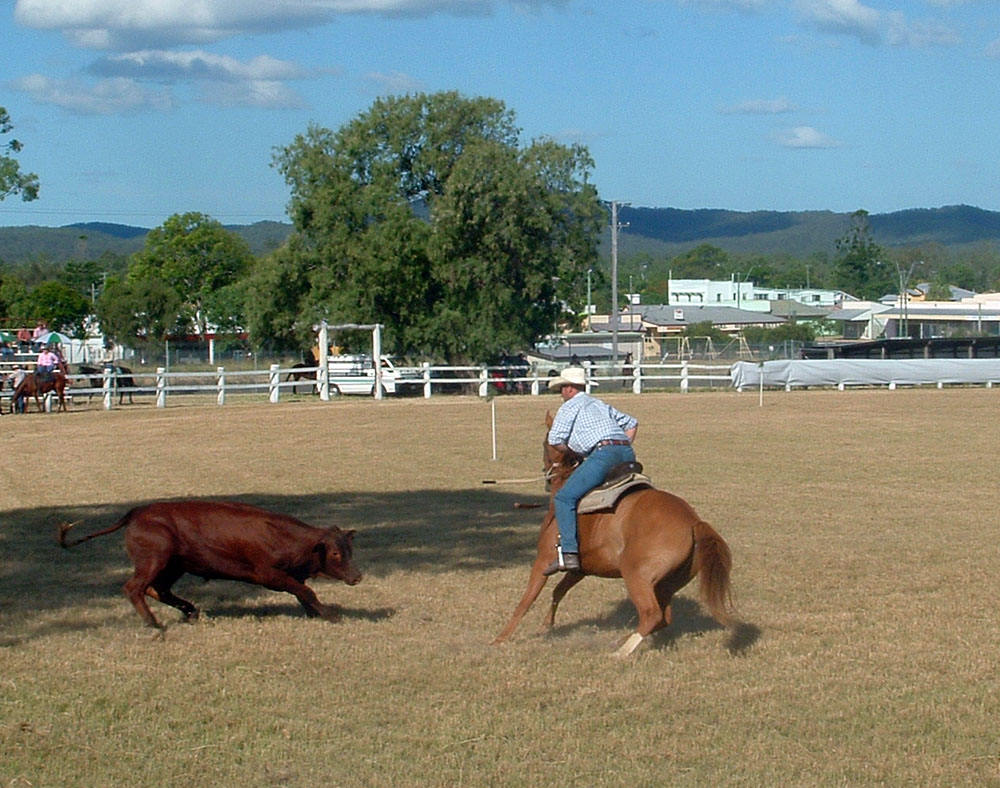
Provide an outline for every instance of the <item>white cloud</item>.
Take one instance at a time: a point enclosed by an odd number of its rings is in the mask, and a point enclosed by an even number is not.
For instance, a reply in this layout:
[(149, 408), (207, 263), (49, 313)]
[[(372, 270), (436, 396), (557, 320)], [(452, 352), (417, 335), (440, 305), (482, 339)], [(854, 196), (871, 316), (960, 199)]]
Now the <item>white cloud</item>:
[(274, 109), (297, 109), (307, 106), (303, 98), (285, 85), (280, 82), (264, 80), (251, 80), (244, 82), (211, 82), (204, 85), (201, 90), (201, 100), (208, 104), (225, 107), (252, 107)]
[(159, 48), (181, 44), (204, 44), (242, 35), (311, 27), (329, 23), (339, 15), (364, 13), (392, 16), (427, 16), (432, 14), (479, 15), (490, 13), (499, 2), (508, 1), (520, 9), (564, 5), (568, 0), (403, 0), (235, 0), (62, 0), (15, 0), (14, 19), (25, 27), (60, 31), (80, 47), (122, 51), (147, 48)]
[(290, 80), (308, 78), (318, 75), (303, 71), (297, 64), (264, 55), (243, 61), (198, 50), (177, 52), (158, 50), (147, 50), (98, 59), (87, 71), (100, 79), (88, 83), (83, 78), (55, 79), (36, 74), (13, 83), (15, 88), (29, 93), (41, 102), (53, 104), (76, 114), (112, 114), (145, 110), (164, 110), (174, 106), (176, 99), (165, 85), (190, 82), (197, 86), (196, 99), (207, 104), (229, 107), (242, 106), (277, 109), (303, 108), (307, 102), (285, 83)]
[(425, 84), (405, 73), (395, 72), (368, 72), (363, 77), (363, 82), (374, 92), (380, 95), (412, 93), (420, 92), (426, 89)]
[(173, 106), (173, 95), (166, 89), (152, 89), (133, 80), (124, 78), (105, 79), (92, 84), (86, 84), (77, 79), (54, 79), (38, 74), (33, 74), (8, 83), (13, 89), (27, 93), (40, 103), (55, 105), (75, 114), (88, 115), (111, 115), (150, 109), (163, 110)]
[(260, 32), (309, 26), (326, 21), (329, 15), (311, 2), (283, 2), (279, 0), (243, 0), (237, 3), (224, 0), (69, 0), (57, 3), (50, 0), (16, 0), (15, 18), (18, 23), (31, 28), (59, 30), (78, 46), (99, 49), (123, 50), (172, 45), (182, 43), (206, 43), (249, 32)]
[(800, 149), (833, 148), (840, 147), (844, 144), (810, 126), (799, 126), (778, 132), (775, 136), (777, 143), (784, 147)]
[(877, 11), (855, 0), (797, 0), (796, 9), (805, 23), (823, 32), (850, 35), (867, 44), (878, 44), (881, 39), (878, 28), (880, 16)]
[(775, 99), (759, 99), (745, 100), (728, 107), (723, 107), (720, 111), (724, 114), (768, 115), (788, 113), (798, 109), (784, 97), (779, 97)]
[(709, 10), (714, 9), (725, 10), (729, 9), (747, 13), (753, 13), (761, 11), (770, 4), (770, 0), (676, 0), (681, 5), (685, 5), (698, 6)]
[(199, 100), (212, 105), (232, 107), (237, 106), (263, 107), (275, 109), (301, 108), (307, 105), (303, 98), (284, 83), (290, 80), (310, 78), (319, 74), (306, 72), (293, 62), (280, 60), (264, 55), (244, 61), (199, 50), (178, 51), (144, 50), (99, 59), (88, 68), (89, 72), (98, 76), (124, 78), (140, 81), (164, 83), (193, 82), (199, 85)]
[(961, 35), (952, 28), (940, 22), (933, 20), (907, 22), (903, 14), (898, 12), (888, 13), (889, 27), (887, 38), (888, 42), (894, 46), (917, 48), (924, 48), (930, 46), (954, 46), (961, 43)]
[(199, 50), (177, 51), (155, 50), (144, 50), (99, 59), (88, 68), (90, 72), (100, 76), (117, 76), (151, 80), (213, 80), (217, 81), (278, 80), (284, 81), (308, 77), (300, 67), (289, 61), (283, 61), (264, 55), (244, 61)]

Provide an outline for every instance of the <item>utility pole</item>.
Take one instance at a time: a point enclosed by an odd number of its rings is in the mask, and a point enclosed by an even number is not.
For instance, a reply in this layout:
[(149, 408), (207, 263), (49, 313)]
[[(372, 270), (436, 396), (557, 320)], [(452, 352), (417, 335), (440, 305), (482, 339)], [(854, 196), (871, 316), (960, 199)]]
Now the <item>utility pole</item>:
[(611, 309), (612, 331), (612, 355), (613, 373), (617, 372), (618, 351), (618, 230), (627, 225), (619, 225), (618, 216), (619, 203), (611, 200), (611, 233), (612, 255), (612, 302)]
[(586, 312), (587, 318), (587, 324), (588, 331), (591, 327), (591, 319), (592, 311), (591, 304), (592, 298), (591, 283), (592, 269), (588, 267), (587, 276), (587, 308)]
[(904, 338), (909, 338), (908, 311), (908, 304), (909, 298), (908, 285), (914, 269), (917, 264), (916, 262), (911, 263), (909, 270), (904, 273), (898, 262), (895, 265), (899, 280), (900, 298), (902, 309), (902, 316), (899, 334)]

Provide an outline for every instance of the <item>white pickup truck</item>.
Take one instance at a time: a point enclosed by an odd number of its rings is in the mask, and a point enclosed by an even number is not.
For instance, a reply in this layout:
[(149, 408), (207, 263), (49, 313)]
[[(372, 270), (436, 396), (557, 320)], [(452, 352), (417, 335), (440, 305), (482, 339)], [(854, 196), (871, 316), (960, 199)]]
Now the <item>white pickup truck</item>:
[[(375, 380), (375, 369), (370, 355), (342, 355), (329, 357), (328, 364), (330, 390), (331, 394), (355, 394), (370, 395), (374, 394)], [(401, 375), (388, 357), (383, 355), (380, 360), (381, 364), (381, 383), (384, 394), (396, 394)]]

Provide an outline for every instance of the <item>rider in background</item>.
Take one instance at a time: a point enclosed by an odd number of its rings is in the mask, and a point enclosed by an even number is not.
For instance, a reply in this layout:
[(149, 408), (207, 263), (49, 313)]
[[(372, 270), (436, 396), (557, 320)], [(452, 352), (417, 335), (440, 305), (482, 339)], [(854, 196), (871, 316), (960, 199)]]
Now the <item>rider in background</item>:
[(574, 453), (585, 458), (554, 496), (554, 505), (560, 538), (560, 550), (557, 559), (545, 569), (544, 574), (550, 575), (560, 571), (580, 571), (576, 508), (579, 501), (587, 492), (603, 483), (609, 470), (620, 463), (634, 461), (635, 455), (632, 445), (639, 424), (636, 419), (585, 393), (586, 373), (582, 367), (567, 367), (561, 374), (550, 381), (547, 387), (560, 390), (563, 402), (555, 416), (548, 435), (548, 443), (561, 451)]
[(38, 378), (43, 378), (51, 375), (53, 371), (60, 363), (60, 358), (53, 350), (51, 346), (45, 346), (39, 354), (37, 358), (35, 371)]

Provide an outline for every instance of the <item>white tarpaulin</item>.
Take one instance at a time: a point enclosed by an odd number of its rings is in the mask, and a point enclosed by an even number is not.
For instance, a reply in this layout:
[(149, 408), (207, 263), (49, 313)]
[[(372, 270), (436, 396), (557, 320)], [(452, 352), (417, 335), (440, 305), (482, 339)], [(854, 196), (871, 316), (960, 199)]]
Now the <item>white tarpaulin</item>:
[(896, 359), (890, 360), (868, 359), (792, 360), (770, 361), (761, 363), (737, 362), (731, 368), (731, 384), (739, 390), (760, 386), (762, 372), (764, 387), (794, 387), (856, 385), (979, 384), (1000, 381), (1000, 359)]

